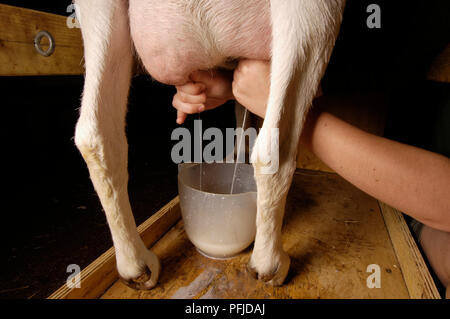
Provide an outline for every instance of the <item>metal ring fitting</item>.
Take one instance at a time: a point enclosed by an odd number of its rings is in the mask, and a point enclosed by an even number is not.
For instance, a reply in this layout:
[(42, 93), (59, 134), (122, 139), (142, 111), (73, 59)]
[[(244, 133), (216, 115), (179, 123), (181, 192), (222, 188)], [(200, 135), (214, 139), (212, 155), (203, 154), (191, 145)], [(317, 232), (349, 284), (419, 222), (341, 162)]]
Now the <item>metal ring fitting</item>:
[[(34, 39), (34, 44), (36, 51), (40, 54), (45, 57), (48, 57), (53, 54), (53, 53), (55, 49), (55, 43), (54, 39), (50, 33), (46, 31), (42, 30), (44, 31), (39, 31), (36, 35)], [(49, 46), (47, 50), (43, 50), (41, 46), (41, 41), (45, 36), (48, 40), (49, 42)]]

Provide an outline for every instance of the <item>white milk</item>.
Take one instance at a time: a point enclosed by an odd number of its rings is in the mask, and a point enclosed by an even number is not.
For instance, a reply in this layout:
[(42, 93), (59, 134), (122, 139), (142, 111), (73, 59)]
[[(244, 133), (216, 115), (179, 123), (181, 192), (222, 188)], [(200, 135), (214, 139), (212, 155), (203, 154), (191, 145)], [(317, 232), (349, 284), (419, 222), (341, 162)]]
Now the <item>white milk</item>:
[(209, 257), (218, 258), (226, 258), (231, 257), (237, 254), (242, 251), (250, 245), (254, 241), (246, 242), (237, 242), (233, 243), (221, 244), (212, 243), (208, 240), (196, 238), (190, 238), (193, 244), (203, 253)]
[(233, 173), (236, 167), (233, 163), (213, 164), (202, 163), (202, 187), (201, 191), (198, 183), (200, 170), (200, 166), (180, 166), (179, 183), (179, 190), (180, 206), (185, 230), (190, 241), (205, 255), (215, 258), (226, 258), (234, 256), (249, 246), (255, 238), (256, 230), (256, 185), (253, 178), (253, 169), (251, 165), (240, 164), (237, 170), (235, 190), (236, 194), (229, 194)]

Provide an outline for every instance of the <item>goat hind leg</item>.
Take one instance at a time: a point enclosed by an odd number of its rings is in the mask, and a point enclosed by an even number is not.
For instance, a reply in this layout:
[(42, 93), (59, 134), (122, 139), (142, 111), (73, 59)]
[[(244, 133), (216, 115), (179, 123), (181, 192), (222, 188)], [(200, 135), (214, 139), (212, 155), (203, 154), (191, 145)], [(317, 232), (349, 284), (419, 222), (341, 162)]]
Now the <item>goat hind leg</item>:
[[(128, 178), (127, 165), (128, 147), (125, 134), (125, 122), (127, 99), (131, 76), (133, 58), (129, 28), (127, 0), (77, 0), (78, 9), (85, 51), (86, 74), (80, 116), (76, 126), (75, 142), (87, 164), (92, 182), (104, 209), (111, 232), (116, 254), (117, 267), (119, 274), (129, 286), (139, 289), (150, 289), (156, 285), (160, 270), (160, 265), (157, 256), (147, 250), (138, 233), (129, 202), (127, 187)], [(151, 272), (151, 277), (141, 280), (141, 276), (147, 273)]]
[[(345, 0), (286, 0), (280, 1), (272, 0), (271, 5), (272, 29), (272, 49), (271, 84), (267, 110), (262, 129), (263, 134), (259, 136), (252, 152), (252, 158), (258, 190), (257, 205), (257, 231), (253, 252), (247, 268), (252, 275), (273, 285), (281, 285), (288, 273), (290, 262), (288, 254), (282, 249), (281, 232), (286, 199), (296, 165), (296, 157), (299, 139), (305, 116), (311, 104), (331, 54), (339, 30)], [(278, 164), (276, 172), (266, 164), (270, 158), (272, 166), (275, 160), (278, 155)], [(279, 139), (274, 143), (269, 140), (277, 130)], [(278, 143), (278, 152), (271, 148)]]

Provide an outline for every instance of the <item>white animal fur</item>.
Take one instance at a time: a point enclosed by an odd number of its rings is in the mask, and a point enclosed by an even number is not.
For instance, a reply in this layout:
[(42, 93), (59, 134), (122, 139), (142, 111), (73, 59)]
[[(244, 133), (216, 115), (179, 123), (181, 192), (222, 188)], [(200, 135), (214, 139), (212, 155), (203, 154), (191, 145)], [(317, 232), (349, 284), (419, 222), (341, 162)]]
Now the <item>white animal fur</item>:
[[(94, 185), (106, 214), (116, 252), (118, 273), (125, 279), (131, 280), (140, 276), (147, 266), (151, 272), (151, 278), (137, 288), (148, 289), (156, 285), (160, 270), (158, 258), (145, 247), (137, 232), (127, 193), (127, 143), (125, 135), (125, 115), (130, 82), (133, 56), (128, 15), (128, 0), (76, 0), (81, 14), (81, 25), (85, 48), (86, 74), (80, 117), (76, 127), (75, 142), (86, 162)], [(271, 0), (272, 42), (272, 54), (271, 85), (267, 111), (262, 129), (278, 128), (280, 136), (279, 153), (279, 170), (273, 175), (260, 174), (264, 163), (254, 162), (258, 193), (257, 232), (253, 251), (249, 265), (250, 271), (258, 274), (260, 279), (275, 285), (281, 285), (289, 270), (290, 259), (282, 247), (281, 230), (286, 198), (296, 164), (297, 147), (305, 116), (315, 94), (331, 54), (341, 21), (345, 0)], [(211, 34), (201, 31), (205, 24), (201, 24), (196, 30), (200, 40), (215, 45), (218, 39), (210, 38)], [(215, 18), (206, 16), (208, 12), (197, 5), (197, 21), (207, 21)], [(255, 146), (260, 154), (268, 153), (263, 147), (266, 143), (258, 139)], [(214, 0), (184, 0), (192, 5)], [(220, 63), (220, 58), (210, 57), (214, 63)]]

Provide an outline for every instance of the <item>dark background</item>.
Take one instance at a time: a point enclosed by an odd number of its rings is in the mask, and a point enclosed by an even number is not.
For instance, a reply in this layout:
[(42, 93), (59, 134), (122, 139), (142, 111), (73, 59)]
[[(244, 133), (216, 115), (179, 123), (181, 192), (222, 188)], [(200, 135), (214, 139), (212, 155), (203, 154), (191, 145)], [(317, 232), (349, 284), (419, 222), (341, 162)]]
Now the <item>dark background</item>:
[[(77, 263), (82, 269), (113, 245), (106, 220), (89, 178), (87, 169), (73, 142), (73, 138), (83, 84), (83, 76), (54, 76), (50, 77), (0, 77), (3, 148), (3, 192), (1, 244), (0, 298), (45, 298), (66, 281), (66, 265)], [(449, 0), (420, 2), (410, 1), (350, 0), (347, 5), (339, 38), (322, 84), (326, 94), (347, 94), (377, 91), (388, 92), (390, 99), (385, 136), (409, 144), (418, 146), (450, 156), (450, 113), (448, 84), (425, 81), (425, 75), (430, 63), (449, 41)], [(176, 111), (170, 105), (175, 88), (154, 82), (146, 76), (138, 76), (133, 79), (130, 94), (127, 133), (129, 145), (130, 199), (137, 224), (141, 223), (176, 195), (176, 165), (170, 160), (170, 151), (174, 143), (169, 137), (175, 126)], [(219, 127), (233, 127), (235, 122), (232, 102), (227, 105), (202, 114), (204, 125)], [(70, 1), (17, 1), (0, 2), (68, 16), (66, 9)], [(366, 25), (366, 8), (371, 2), (381, 5), (382, 29), (368, 29)], [(185, 125), (190, 128), (196, 116), (191, 116)]]

